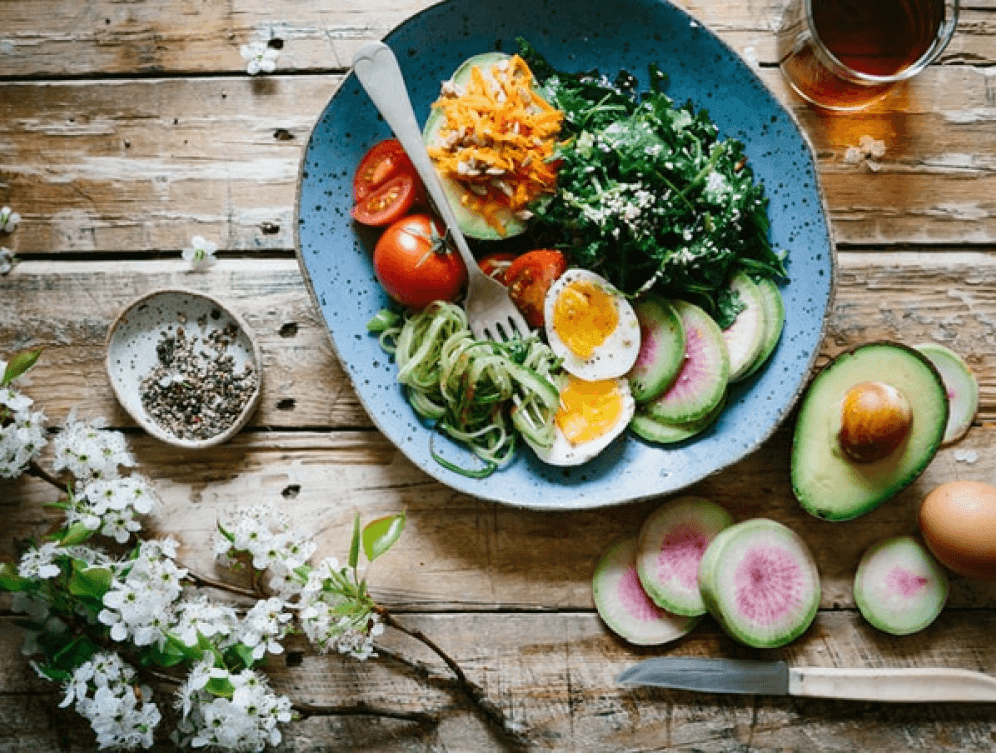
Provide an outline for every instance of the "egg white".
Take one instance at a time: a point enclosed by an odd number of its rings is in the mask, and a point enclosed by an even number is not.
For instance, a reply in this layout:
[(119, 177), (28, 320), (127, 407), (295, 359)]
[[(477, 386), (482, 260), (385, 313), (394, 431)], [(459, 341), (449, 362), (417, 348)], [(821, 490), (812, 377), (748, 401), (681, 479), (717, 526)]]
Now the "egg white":
[(614, 381), (619, 391), (622, 402), (622, 409), (615, 424), (602, 435), (589, 441), (575, 444), (568, 439), (558, 425), (554, 425), (555, 435), (553, 443), (548, 447), (537, 446), (524, 437), (537, 456), (547, 464), (558, 466), (574, 466), (587, 462), (599, 454), (626, 429), (635, 412), (635, 401), (631, 394), (628, 381), (624, 378), (615, 378)]
[[(549, 346), (563, 361), (564, 369), (579, 378), (592, 382), (624, 376), (635, 364), (640, 350), (640, 329), (638, 319), (630, 303), (604, 278), (588, 270), (582, 269), (569, 269), (551, 285), (544, 301), (545, 331)], [(563, 341), (554, 328), (554, 312), (558, 298), (568, 286), (577, 281), (586, 281), (601, 287), (609, 293), (615, 305), (618, 316), (618, 324), (602, 344), (596, 347), (590, 358), (579, 357)]]

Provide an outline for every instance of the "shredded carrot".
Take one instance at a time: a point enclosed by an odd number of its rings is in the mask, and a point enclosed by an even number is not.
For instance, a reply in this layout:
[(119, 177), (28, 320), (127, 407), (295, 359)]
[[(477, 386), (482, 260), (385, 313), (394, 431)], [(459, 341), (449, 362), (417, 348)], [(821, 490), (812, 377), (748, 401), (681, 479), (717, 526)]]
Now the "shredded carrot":
[(446, 120), (429, 152), (439, 171), (465, 186), (463, 202), (469, 209), (478, 213), (503, 236), (506, 230), (499, 216), (504, 209), (520, 215), (539, 196), (555, 191), (556, 174), (554, 154), (563, 114), (534, 92), (532, 74), (524, 60), (517, 54), (493, 67), (486, 76), (477, 65), (473, 69), (465, 91), (444, 94), (432, 105), (445, 113)]

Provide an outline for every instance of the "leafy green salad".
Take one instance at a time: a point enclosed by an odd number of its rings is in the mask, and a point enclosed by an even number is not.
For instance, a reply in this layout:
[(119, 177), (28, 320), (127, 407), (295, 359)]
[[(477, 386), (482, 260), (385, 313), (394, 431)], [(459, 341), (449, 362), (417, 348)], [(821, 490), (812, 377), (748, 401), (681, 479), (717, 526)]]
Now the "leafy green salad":
[(767, 202), (761, 183), (756, 183), (739, 140), (718, 138), (718, 129), (705, 110), (695, 110), (690, 102), (678, 108), (663, 90), (668, 77), (654, 65), (650, 69), (650, 89), (641, 93), (635, 76), (623, 71), (612, 81), (597, 72), (572, 73), (555, 70), (527, 41), (519, 39), (520, 51), (539, 83), (538, 90), (549, 103), (564, 112), (558, 155), (557, 192), (532, 208), (539, 231), (548, 233), (554, 245), (568, 253), (574, 264), (598, 272), (624, 293), (634, 295), (651, 289), (697, 302), (725, 329), (741, 308), (726, 284), (736, 269), (758, 278), (780, 279), (786, 276), (783, 255), (774, 252), (768, 240)]

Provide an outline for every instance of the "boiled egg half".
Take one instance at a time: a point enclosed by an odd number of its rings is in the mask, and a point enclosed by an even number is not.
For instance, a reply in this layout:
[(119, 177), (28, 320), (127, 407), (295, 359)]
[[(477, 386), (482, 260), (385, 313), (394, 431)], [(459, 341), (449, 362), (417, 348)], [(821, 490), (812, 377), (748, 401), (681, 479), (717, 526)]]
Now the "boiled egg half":
[(640, 350), (640, 326), (632, 306), (607, 280), (589, 270), (581, 269), (569, 269), (551, 285), (544, 300), (545, 331), (549, 345), (555, 354), (562, 359), (564, 369), (574, 376), (591, 381), (611, 379), (625, 375), (634, 365)]
[(551, 465), (564, 466), (578, 465), (592, 459), (601, 452), (624, 431), (635, 413), (635, 402), (630, 392), (628, 380), (622, 377), (590, 381), (566, 374), (559, 385), (560, 401), (555, 417), (554, 443), (547, 447), (541, 447), (529, 442), (539, 459)]

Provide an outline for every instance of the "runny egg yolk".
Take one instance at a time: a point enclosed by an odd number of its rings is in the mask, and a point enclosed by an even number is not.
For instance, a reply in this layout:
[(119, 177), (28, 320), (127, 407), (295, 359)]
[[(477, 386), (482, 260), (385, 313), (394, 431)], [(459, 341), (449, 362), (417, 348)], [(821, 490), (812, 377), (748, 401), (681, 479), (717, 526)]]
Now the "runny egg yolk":
[(615, 303), (612, 297), (602, 286), (587, 280), (581, 280), (570, 283), (557, 298), (553, 312), (553, 328), (557, 335), (567, 348), (581, 359), (590, 359), (596, 348), (602, 345), (617, 328), (619, 321), (619, 317)]
[(616, 380), (585, 381), (569, 375), (566, 385), (560, 390), (560, 405), (554, 419), (568, 441), (575, 445), (594, 440), (606, 433), (618, 424), (623, 411), (623, 398)]

